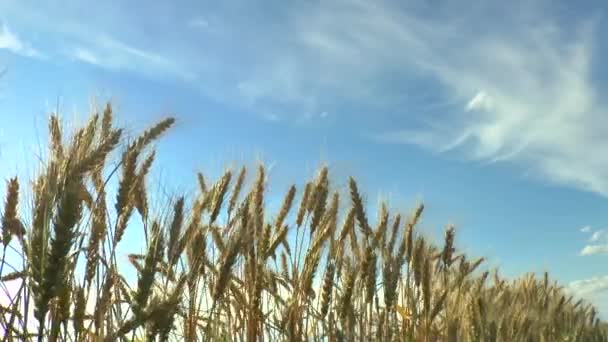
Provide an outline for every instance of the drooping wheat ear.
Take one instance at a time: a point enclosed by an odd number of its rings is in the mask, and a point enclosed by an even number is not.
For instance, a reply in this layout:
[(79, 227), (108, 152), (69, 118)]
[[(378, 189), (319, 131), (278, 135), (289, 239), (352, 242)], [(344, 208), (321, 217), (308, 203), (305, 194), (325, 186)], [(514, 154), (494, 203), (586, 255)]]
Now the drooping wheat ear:
[(7, 246), (13, 236), (22, 237), (24, 233), (24, 230), (18, 217), (19, 187), (18, 179), (16, 177), (11, 179), (7, 183), (7, 191), (2, 220), (2, 241), (5, 247)]
[(179, 257), (179, 250), (178, 246), (182, 229), (183, 222), (184, 216), (184, 197), (180, 197), (174, 204), (173, 217), (169, 230), (168, 252), (169, 262), (171, 266), (175, 265)]
[(242, 167), (237, 178), (237, 180), (232, 191), (232, 193), (229, 201), (228, 210), (228, 214), (232, 213), (235, 207), (237, 202), (244, 183), (245, 178), (246, 174), (246, 168)]
[(368, 237), (372, 234), (371, 228), (369, 227), (369, 223), (367, 219), (363, 204), (363, 201), (358, 189), (357, 184), (354, 178), (350, 176), (349, 181), (349, 186), (352, 204), (355, 211), (356, 217), (360, 227), (365, 236)]
[(308, 182), (305, 187), (305, 189), (303, 195), (301, 199), (300, 205), (297, 216), (296, 221), (297, 226), (301, 228), (303, 221), (306, 214), (307, 208), (313, 185), (312, 183)]
[(225, 195), (226, 195), (231, 178), (232, 174), (228, 169), (224, 174), (219, 183), (214, 187), (213, 194), (213, 199), (211, 205), (210, 219), (210, 223), (214, 223), (220, 213), (220, 209), (223, 203)]
[[(175, 120), (174, 118), (167, 118), (146, 131), (133, 142), (123, 154), (122, 161), (122, 177), (120, 182), (115, 205), (117, 213), (122, 214), (128, 203), (131, 202), (130, 196), (136, 183), (136, 170), (137, 160), (143, 148), (156, 139), (174, 124)], [(121, 239), (114, 239), (118, 241)]]
[(321, 317), (325, 318), (329, 310), (331, 300), (332, 296), (333, 286), (333, 282), (335, 269), (335, 265), (332, 261), (328, 262), (325, 270), (325, 274), (323, 280), (321, 299)]
[(167, 130), (175, 123), (175, 118), (169, 117), (159, 122), (159, 123), (145, 131), (142, 135), (139, 136), (132, 146), (133, 150), (140, 150), (155, 140)]
[(283, 203), (275, 221), (275, 231), (279, 231), (283, 225), (283, 223), (289, 212), (292, 206), (296, 191), (294, 184), (289, 189), (284, 199)]

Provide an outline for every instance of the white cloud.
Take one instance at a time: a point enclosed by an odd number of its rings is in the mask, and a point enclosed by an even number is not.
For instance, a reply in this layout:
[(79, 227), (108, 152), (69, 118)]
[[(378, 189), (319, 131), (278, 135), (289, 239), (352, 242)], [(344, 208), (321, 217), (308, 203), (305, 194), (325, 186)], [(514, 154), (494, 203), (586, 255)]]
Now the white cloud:
[(580, 253), (581, 256), (586, 256), (600, 254), (604, 254), (608, 253), (608, 244), (604, 244), (604, 245), (600, 244), (596, 244), (594, 245), (588, 245), (583, 248)]
[(565, 291), (577, 298), (581, 298), (594, 305), (600, 314), (600, 318), (604, 319), (604, 320), (608, 318), (608, 276), (598, 276), (587, 279), (574, 281), (570, 283), (565, 287)]
[(584, 233), (588, 233), (592, 231), (591, 227), (589, 226), (585, 226), (581, 228), (580, 231)]
[[(363, 39), (361, 48), (345, 39), (336, 39), (331, 43), (330, 55), (339, 58), (355, 53), (362, 53), (361, 61), (380, 60), (377, 55), (392, 51), (410, 66), (417, 66), (424, 72), (440, 81), (447, 93), (462, 100), (464, 111), (454, 108), (451, 114), (427, 119), (433, 123), (424, 128), (414, 130), (406, 127), (382, 133), (381, 140), (402, 143), (414, 143), (436, 151), (458, 151), (474, 159), (493, 161), (506, 160), (525, 166), (541, 179), (608, 196), (608, 115), (606, 103), (599, 95), (602, 91), (592, 79), (593, 50), (595, 37), (592, 22), (574, 24), (567, 30), (563, 30), (549, 19), (539, 16), (537, 23), (508, 31), (491, 30), (478, 37), (471, 36), (464, 28), (447, 23), (440, 29), (434, 22), (410, 18), (373, 7), (370, 18), (364, 27), (351, 26), (341, 21), (342, 26), (355, 29), (354, 38), (360, 33), (368, 39), (378, 38), (371, 43)], [(450, 42), (451, 37), (465, 37), (461, 40)], [(382, 24), (375, 21), (375, 17), (384, 18)], [(408, 56), (400, 56), (398, 46)]]
[(33, 48), (28, 44), (24, 42), (14, 33), (9, 29), (7, 25), (3, 23), (0, 27), (0, 49), (5, 49), (13, 53), (27, 57), (31, 57), (42, 58), (43, 56), (40, 52)]
[(608, 232), (604, 230), (598, 230), (594, 232), (593, 233), (588, 241), (593, 242), (605, 241), (608, 240)]
[(467, 112), (468, 111), (477, 110), (491, 110), (491, 99), (485, 92), (481, 91), (480, 91), (469, 101), (466, 107)]
[(608, 290), (608, 276), (601, 277), (595, 277), (583, 280), (577, 280), (572, 282), (568, 284), (567, 289), (572, 292), (576, 293), (578, 295), (583, 297), (601, 292)]

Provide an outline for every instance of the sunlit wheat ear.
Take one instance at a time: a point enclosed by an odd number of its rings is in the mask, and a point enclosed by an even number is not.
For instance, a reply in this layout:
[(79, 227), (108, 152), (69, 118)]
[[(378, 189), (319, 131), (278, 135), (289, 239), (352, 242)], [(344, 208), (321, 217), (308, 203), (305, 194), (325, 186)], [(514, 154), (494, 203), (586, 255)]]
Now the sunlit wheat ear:
[(399, 229), (401, 221), (401, 215), (399, 214), (395, 217), (391, 230), (391, 232), (387, 248), (389, 253), (393, 253), (395, 244), (396, 242)]
[(79, 287), (73, 294), (73, 298), (74, 306), (72, 318), (73, 317), (72, 323), (74, 330), (77, 334), (84, 331), (84, 319), (86, 311), (86, 302), (85, 291), (84, 287)]
[(101, 136), (107, 136), (109, 132), (110, 132), (112, 128), (113, 116), (113, 112), (112, 107), (110, 102), (108, 102), (105, 107), (103, 113), (102, 117), (101, 130)]
[(82, 137), (79, 146), (75, 146), (78, 154), (83, 154), (89, 151), (97, 135), (97, 130), (98, 126), (99, 116), (96, 112), (90, 115), (90, 116), (86, 125), (82, 130)]
[[(371, 297), (373, 294), (373, 285), (370, 283), (376, 280), (370, 278), (375, 275), (371, 275), (372, 267), (375, 271), (375, 259), (374, 250), (372, 246), (368, 245), (365, 250), (359, 270), (362, 279), (365, 285), (366, 294), (365, 298), (367, 302), (371, 301)], [(374, 266), (371, 265), (374, 264)]]
[(7, 190), (6, 199), (4, 205), (4, 209), (1, 222), (2, 226), (2, 241), (5, 247), (7, 246), (13, 236), (22, 237), (25, 232), (23, 227), (18, 217), (19, 189), (19, 183), (16, 177), (11, 179), (7, 183)]
[(173, 212), (173, 217), (170, 225), (169, 232), (169, 238), (167, 247), (168, 253), (168, 257), (170, 265), (174, 265), (177, 261), (179, 257), (180, 248), (179, 247), (184, 217), (184, 196), (177, 199), (174, 205)]
[(296, 191), (294, 184), (289, 189), (283, 201), (283, 203), (275, 221), (275, 230), (280, 230), (283, 225), (283, 223), (289, 212), (292, 206)]
[(49, 119), (49, 129), (51, 145), (51, 149), (54, 158), (59, 159), (63, 158), (63, 138), (62, 134), (61, 125), (58, 115), (51, 115)]
[(357, 184), (354, 178), (351, 177), (349, 180), (349, 186), (352, 204), (355, 211), (356, 216), (359, 226), (366, 237), (369, 237), (372, 233), (364, 208), (362, 198), (359, 192)]
[(155, 158), (155, 153), (153, 150), (146, 158), (141, 165), (140, 170), (136, 176), (135, 184), (131, 190), (133, 200), (133, 204), (141, 216), (145, 219), (148, 217), (148, 200), (146, 192), (146, 178), (151, 168), (153, 162)]
[(296, 224), (298, 227), (302, 226), (303, 221), (306, 214), (307, 208), (313, 185), (312, 183), (308, 182), (305, 187), (304, 192), (302, 196), (296, 220)]
[(161, 121), (141, 134), (132, 145), (132, 148), (136, 150), (140, 150), (145, 147), (152, 142), (157, 139), (175, 123), (175, 118), (170, 117)]
[(371, 245), (375, 247), (380, 245), (381, 249), (384, 249), (386, 241), (386, 235), (388, 224), (389, 217), (389, 213), (385, 202), (384, 201), (381, 205), (379, 216), (380, 217), (378, 225)]
[(425, 257), (425, 246), (426, 246), (424, 238), (418, 237), (415, 244), (415, 248), (412, 261), (411, 261), (414, 274), (414, 280), (417, 287), (420, 287), (420, 283), (421, 283)]
[(226, 246), (223, 238), (218, 227), (211, 226), (209, 228), (215, 247), (218, 249), (219, 253), (224, 253)]
[(254, 226), (254, 231), (256, 235), (260, 234), (263, 227), (264, 213), (264, 208), (263, 206), (264, 202), (265, 174), (265, 169), (261, 164), (258, 168), (258, 175), (254, 185), (252, 201), (253, 201), (253, 205), (251, 209), (253, 210)]
[(228, 210), (228, 214), (231, 214), (235, 208), (240, 194), (245, 180), (246, 172), (246, 168), (242, 167), (238, 174), (236, 182), (232, 191), (232, 193), (229, 200)]
[(226, 171), (217, 185), (214, 186), (213, 195), (212, 201), (210, 205), (211, 210), (210, 213), (210, 223), (214, 223), (220, 213), (220, 209), (223, 203), (226, 194), (228, 190), (228, 188), (232, 175), (231, 171)]
[(423, 305), (425, 313), (428, 314), (431, 309), (431, 296), (432, 298), (431, 285), (432, 280), (431, 278), (432, 274), (431, 273), (431, 266), (430, 261), (427, 256), (422, 263), (421, 270), (422, 283)]
[(246, 230), (242, 227), (231, 239), (230, 242), (221, 258), (220, 264), (218, 270), (218, 276), (214, 285), (212, 293), (214, 303), (218, 301), (224, 292), (231, 273), (232, 273), (232, 269), (237, 260), (241, 246), (243, 237)]
[(151, 292), (157, 270), (157, 266), (162, 257), (164, 241), (157, 222), (154, 222), (152, 226), (152, 235), (144, 261), (144, 267), (138, 276), (137, 289), (134, 299), (133, 311), (138, 315), (141, 314), (146, 306), (151, 294)]
[(338, 239), (338, 244), (339, 246), (343, 246), (348, 235), (352, 232), (354, 228), (355, 216), (356, 215), (354, 209), (351, 208), (348, 212), (344, 220)]
[(315, 232), (320, 223), (325, 210), (329, 190), (328, 171), (327, 167), (323, 167), (320, 171), (312, 192), (309, 203), (309, 209), (312, 213), (312, 219), (310, 225), (310, 236), (314, 235)]
[(324, 276), (323, 281), (321, 299), (321, 317), (325, 318), (329, 310), (330, 303), (332, 298), (333, 285), (335, 266), (333, 262), (328, 262), (326, 267)]
[(58, 295), (62, 285), (62, 281), (69, 276), (68, 271), (69, 264), (68, 255), (72, 247), (74, 239), (76, 234), (75, 227), (80, 219), (82, 212), (82, 204), (78, 194), (80, 179), (69, 179), (64, 183), (61, 190), (62, 194), (57, 205), (57, 212), (54, 220), (49, 252), (45, 259), (43, 276), (40, 291), (36, 296), (36, 316), (39, 321), (41, 332), (44, 327), (43, 321), (48, 309), (48, 304), (51, 299)]
[(343, 286), (342, 296), (339, 310), (340, 318), (345, 319), (352, 309), (352, 305), (351, 301), (353, 294), (355, 284), (356, 274), (349, 262), (346, 265), (346, 276), (342, 279), (345, 279)]
[(454, 251), (454, 234), (455, 236), (454, 227), (449, 225), (445, 232), (445, 241), (444, 248), (442, 254), (442, 260), (445, 267), (450, 267), (452, 263), (452, 259)]

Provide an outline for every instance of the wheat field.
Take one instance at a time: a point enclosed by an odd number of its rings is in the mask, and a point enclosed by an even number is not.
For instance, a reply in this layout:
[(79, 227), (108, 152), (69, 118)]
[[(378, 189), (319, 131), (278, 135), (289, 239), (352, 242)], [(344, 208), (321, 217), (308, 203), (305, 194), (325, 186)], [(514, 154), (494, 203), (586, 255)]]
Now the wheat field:
[[(455, 226), (446, 226), (443, 241), (431, 241), (416, 228), (425, 213), (423, 204), (415, 205), (408, 216), (389, 212), (387, 203), (369, 209), (359, 184), (351, 177), (343, 188), (333, 186), (328, 168), (322, 167), (312, 179), (287, 188), (279, 211), (268, 213), (265, 196), (269, 180), (265, 168), (229, 170), (213, 182), (200, 173), (191, 176), (197, 193), (192, 196), (178, 196), (162, 210), (151, 210), (149, 175), (155, 159), (154, 143), (174, 125), (174, 118), (164, 119), (134, 139), (126, 138), (123, 129), (115, 127), (111, 104), (92, 114), (85, 125), (68, 133), (58, 115), (50, 115), (47, 159), (43, 160), (33, 180), (8, 179), (1, 220), (3, 257), (0, 272), (3, 299), (0, 318), (2, 341), (385, 341), (608, 341), (608, 331), (592, 305), (570, 295), (547, 275), (529, 274), (518, 279), (503, 279), (497, 270), (486, 269), (483, 258), (469, 258), (455, 248)], [(132, 250), (126, 263), (117, 251), (127, 230), (138, 229), (145, 240), (145, 250)], [(136, 274), (136, 282), (126, 279), (129, 272)], [(8, 259), (7, 252), (19, 256)]]

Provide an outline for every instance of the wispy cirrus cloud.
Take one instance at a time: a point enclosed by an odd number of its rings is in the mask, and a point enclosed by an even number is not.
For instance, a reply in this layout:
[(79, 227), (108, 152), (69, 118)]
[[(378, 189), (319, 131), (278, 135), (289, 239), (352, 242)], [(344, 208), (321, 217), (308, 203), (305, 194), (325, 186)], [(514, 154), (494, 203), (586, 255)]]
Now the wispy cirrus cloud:
[[(507, 161), (528, 170), (542, 180), (608, 196), (608, 104), (600, 95), (607, 87), (595, 78), (602, 52), (597, 47), (599, 20), (583, 16), (563, 18), (552, 5), (542, 1), (516, 1), (509, 4), (474, 2), (465, 8), (445, 3), (432, 7), (420, 0), (404, 3), (393, 1), (336, 0), (275, 7), (270, 15), (246, 3), (216, 8), (209, 18), (222, 17), (209, 31), (208, 19), (187, 13), (150, 25), (133, 25), (134, 17), (120, 4), (104, 8), (117, 18), (110, 24), (95, 20), (91, 25), (76, 14), (83, 10), (77, 2), (73, 2), (66, 22), (58, 32), (74, 41), (69, 55), (74, 59), (111, 70), (128, 70), (158, 77), (169, 75), (192, 81), (209, 95), (273, 119), (294, 115), (300, 118), (319, 118), (324, 111), (346, 117), (348, 109), (357, 108), (373, 117), (388, 114), (401, 119), (389, 126), (364, 133), (386, 143), (414, 144), (433, 151), (458, 154), (479, 161)], [(417, 105), (416, 96), (429, 93), (431, 103), (446, 103), (440, 110), (430, 111)], [(146, 7), (146, 17), (153, 18), (169, 12), (163, 5)], [(13, 0), (10, 5), (24, 13), (36, 10)], [(40, 11), (31, 24), (48, 15)], [(47, 22), (45, 27), (51, 31), (56, 22)]]
[(6, 23), (2, 23), (0, 26), (0, 49), (4, 49), (16, 54), (28, 57), (40, 58), (44, 57), (42, 53), (35, 49), (16, 35), (13, 31), (10, 30)]
[(71, 52), (72, 57), (77, 60), (100, 67), (116, 71), (125, 70), (137, 71), (154, 75), (163, 74), (176, 75), (182, 78), (187, 79), (193, 77), (183, 70), (174, 62), (158, 54), (140, 49), (113, 38), (106, 35), (101, 35), (96, 39), (92, 40), (87, 47), (76, 47)]

